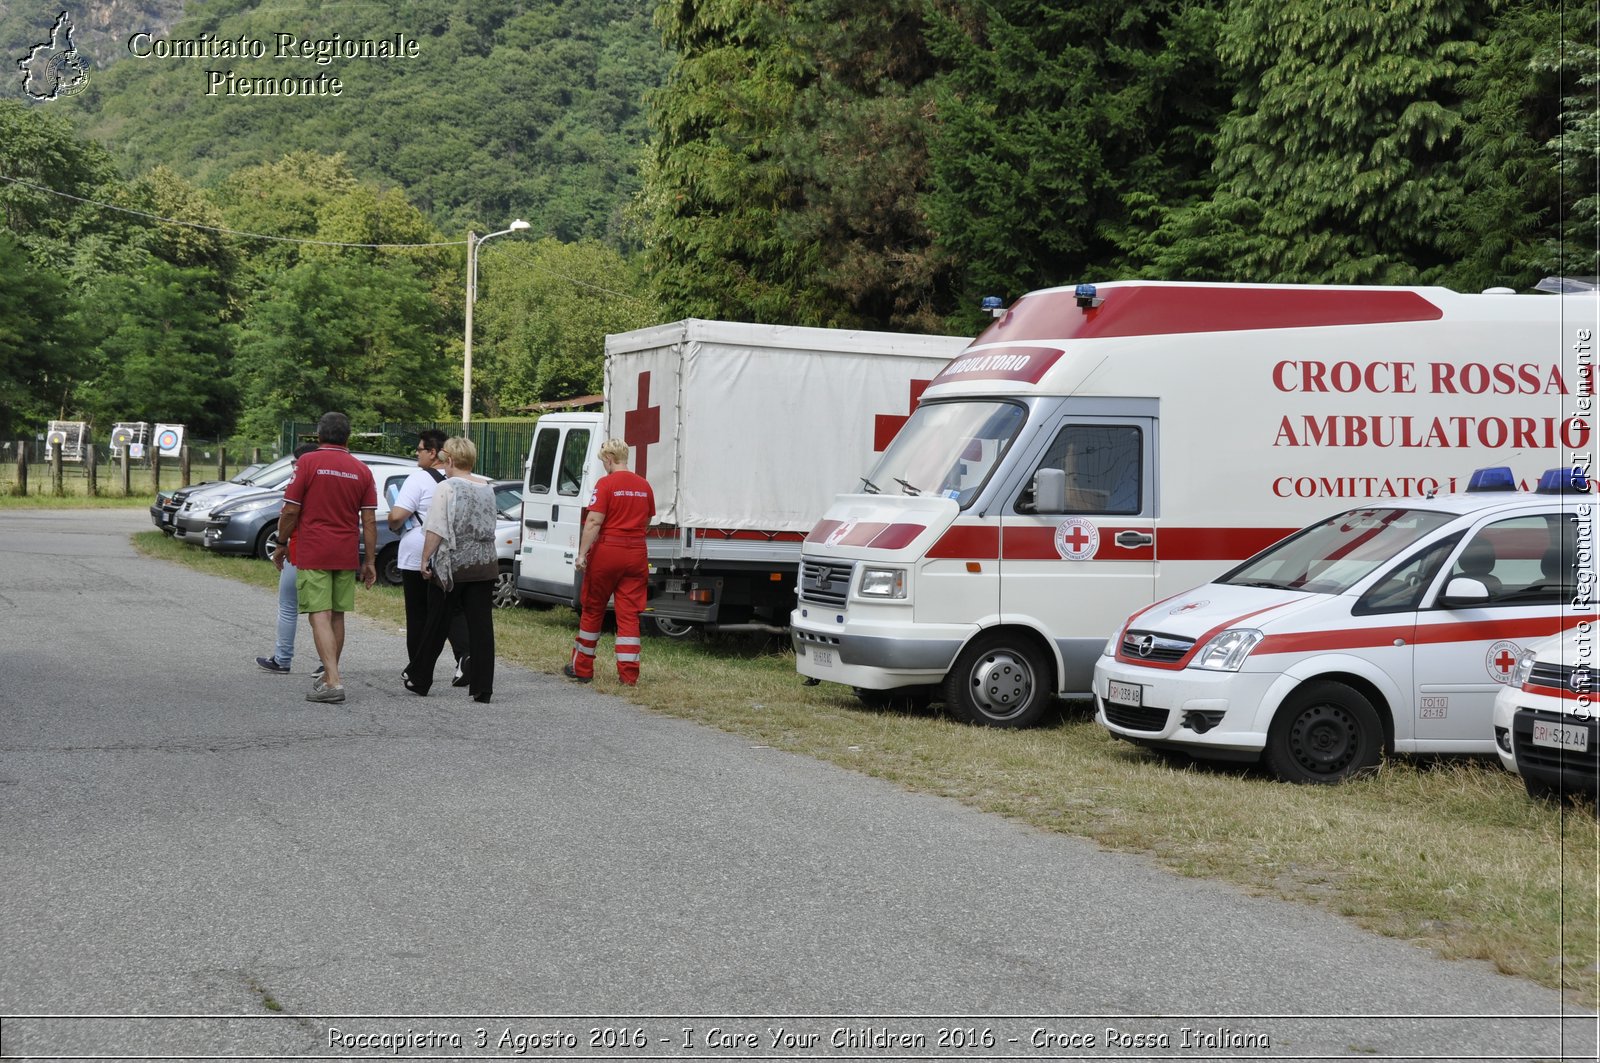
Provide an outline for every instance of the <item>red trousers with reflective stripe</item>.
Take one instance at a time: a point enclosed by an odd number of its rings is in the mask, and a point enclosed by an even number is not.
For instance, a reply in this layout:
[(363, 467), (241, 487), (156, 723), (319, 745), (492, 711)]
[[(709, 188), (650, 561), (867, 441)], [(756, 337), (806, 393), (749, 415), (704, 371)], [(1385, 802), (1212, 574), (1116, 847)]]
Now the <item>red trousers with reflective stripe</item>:
[(639, 678), (641, 645), (639, 616), (647, 603), (648, 558), (643, 544), (622, 546), (600, 543), (592, 549), (585, 572), (580, 628), (575, 643), (572, 659), (574, 671), (581, 677), (593, 677), (596, 648), (601, 633), (607, 602), (613, 598), (616, 621), (615, 655), (619, 680), (629, 685)]

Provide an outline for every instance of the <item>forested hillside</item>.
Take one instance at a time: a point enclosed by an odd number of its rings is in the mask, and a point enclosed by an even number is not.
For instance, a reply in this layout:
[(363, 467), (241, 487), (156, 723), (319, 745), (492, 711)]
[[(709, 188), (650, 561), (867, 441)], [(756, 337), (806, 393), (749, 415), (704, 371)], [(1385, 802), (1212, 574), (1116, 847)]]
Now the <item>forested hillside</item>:
[[(70, 101), (76, 123), (134, 173), (160, 164), (205, 187), (242, 167), (270, 162), (292, 151), (341, 152), (360, 177), (402, 188), (413, 203), (446, 232), (523, 217), (540, 233), (567, 240), (589, 237), (620, 239), (621, 211), (638, 187), (638, 155), (647, 138), (643, 96), (663, 79), (667, 59), (646, 7), (631, 0), (474, 0), (428, 5), (393, 0), (331, 5), (240, 0), (191, 0), (165, 33), (139, 5), (110, 5), (117, 28), (94, 38), (119, 40), (115, 62), (95, 64), (85, 92)], [(356, 58), (279, 56), (279, 34), (299, 41), (414, 41), (414, 57)], [(339, 95), (238, 96), (241, 79), (338, 77)], [(210, 40), (260, 42), (265, 57), (160, 55), (158, 45)], [(15, 35), (19, 14), (12, 10), (4, 26)], [(75, 24), (84, 28), (93, 15), (74, 11)], [(154, 31), (128, 48), (127, 41), (144, 29)], [(213, 84), (210, 71), (235, 76)]]

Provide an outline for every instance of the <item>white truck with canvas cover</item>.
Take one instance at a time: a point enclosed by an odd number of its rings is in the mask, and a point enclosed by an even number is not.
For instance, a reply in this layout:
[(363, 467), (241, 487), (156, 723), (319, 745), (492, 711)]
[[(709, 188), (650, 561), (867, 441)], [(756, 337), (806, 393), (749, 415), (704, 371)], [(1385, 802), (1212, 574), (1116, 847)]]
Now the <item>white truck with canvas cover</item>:
[(1098, 720), (1115, 735), (1146, 746), (1217, 759), (1261, 761), (1275, 777), (1290, 782), (1336, 782), (1376, 767), (1382, 754), (1492, 754), (1495, 750), (1495, 696), (1511, 681), (1525, 649), (1556, 633), (1594, 619), (1593, 610), (1574, 607), (1593, 588), (1593, 498), (1585, 481), (1560, 468), (1548, 471), (1534, 493), (1517, 490), (1510, 469), (1489, 469), (1476, 474), (1468, 492), (1362, 506), (1319, 521), (1212, 581), (1135, 613), (1106, 645), (1094, 681)]
[(938, 687), (951, 714), (975, 723), (1018, 727), (1039, 721), (1052, 695), (1091, 696), (1094, 667), (1108, 636), (1139, 607), (1202, 582), (1320, 516), (1358, 503), (1461, 488), (1468, 470), (1489, 464), (1549, 469), (1589, 446), (1588, 424), (1565, 415), (1579, 386), (1573, 346), (1591, 340), (1594, 296), (1460, 294), (1445, 289), (1122, 282), (1042, 290), (1020, 298), (934, 379), (913, 416), (853, 494), (841, 495), (806, 540), (791, 634), (801, 674), (870, 692)]
[(694, 629), (781, 628), (792, 609), (801, 542), (839, 491), (849, 487), (909, 416), (926, 385), (968, 341), (955, 337), (764, 325), (691, 319), (606, 337), (604, 413), (547, 413), (537, 424), (526, 469), (523, 537), (516, 580), (519, 594), (529, 600), (571, 604), (578, 594), (573, 565), (583, 512), (601, 472), (596, 450), (606, 438), (622, 438), (631, 447), (630, 468), (652, 483), (658, 516), (649, 533), (650, 603), (645, 618), (661, 633), (678, 634)]

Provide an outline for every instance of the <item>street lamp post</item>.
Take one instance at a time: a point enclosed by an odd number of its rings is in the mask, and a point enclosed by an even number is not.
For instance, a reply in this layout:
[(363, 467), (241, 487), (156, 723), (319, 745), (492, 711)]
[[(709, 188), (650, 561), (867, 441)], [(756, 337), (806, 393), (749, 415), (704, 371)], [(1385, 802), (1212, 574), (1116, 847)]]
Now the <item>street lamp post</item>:
[(469, 230), (467, 242), (467, 291), (466, 295), (462, 410), (463, 432), (470, 423), (471, 407), (473, 324), (473, 316), (477, 290), (477, 262), (478, 248), (489, 239), (513, 232), (530, 229), (529, 223), (518, 218), (506, 229), (490, 233), (480, 238)]

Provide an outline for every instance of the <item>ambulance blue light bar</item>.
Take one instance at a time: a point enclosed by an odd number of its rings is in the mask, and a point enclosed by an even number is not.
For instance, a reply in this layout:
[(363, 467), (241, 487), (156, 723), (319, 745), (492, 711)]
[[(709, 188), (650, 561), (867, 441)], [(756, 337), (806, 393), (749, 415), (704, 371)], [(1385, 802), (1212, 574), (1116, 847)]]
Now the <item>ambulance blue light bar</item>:
[(1467, 493), (1509, 491), (1517, 491), (1517, 482), (1511, 469), (1506, 466), (1480, 468), (1474, 471), (1466, 489)]
[(1589, 489), (1589, 482), (1584, 470), (1576, 468), (1553, 468), (1543, 473), (1536, 489), (1537, 494), (1588, 493)]
[(1075, 287), (1075, 299), (1078, 306), (1086, 310), (1101, 305), (1103, 300), (1098, 296), (1096, 286), (1092, 284), (1082, 283)]
[(981, 308), (995, 317), (1001, 316), (1004, 311), (1003, 300), (998, 296), (991, 295), (983, 297), (981, 304)]

